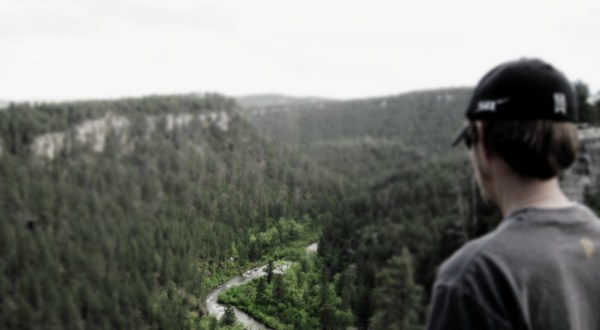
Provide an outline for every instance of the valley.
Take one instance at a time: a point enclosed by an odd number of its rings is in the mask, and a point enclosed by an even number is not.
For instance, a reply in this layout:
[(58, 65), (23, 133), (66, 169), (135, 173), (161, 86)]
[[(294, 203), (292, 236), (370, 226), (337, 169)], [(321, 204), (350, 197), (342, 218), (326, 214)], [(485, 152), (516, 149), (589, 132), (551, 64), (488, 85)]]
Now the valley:
[[(7, 105), (0, 113), (0, 256), (0, 328), (47, 328), (232, 329), (265, 325), (274, 329), (305, 329), (386, 328), (385, 323), (402, 322), (412, 329), (422, 328), (436, 267), (463, 243), (494, 228), (500, 219), (498, 212), (479, 197), (462, 148), (451, 148), (448, 143), (462, 125), (464, 108), (471, 90), (455, 88), (346, 101), (318, 98), (288, 98), (276, 94), (238, 100), (218, 94), (155, 96), (119, 100)], [(576, 165), (564, 175), (563, 184), (573, 198), (600, 209), (598, 166), (600, 162), (599, 129), (593, 124), (581, 129), (582, 151)], [(288, 261), (289, 270), (267, 280), (266, 264)], [(231, 303), (243, 325), (221, 319), (223, 303)], [(402, 292), (410, 292), (408, 298), (398, 298)]]

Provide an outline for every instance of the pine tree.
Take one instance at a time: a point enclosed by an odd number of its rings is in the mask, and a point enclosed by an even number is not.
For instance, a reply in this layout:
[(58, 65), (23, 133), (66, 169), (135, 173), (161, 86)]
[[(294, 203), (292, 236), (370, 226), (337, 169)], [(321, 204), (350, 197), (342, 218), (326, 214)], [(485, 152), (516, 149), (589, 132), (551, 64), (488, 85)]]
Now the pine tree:
[(320, 308), (318, 313), (321, 329), (327, 330), (330, 329), (335, 329), (335, 316), (336, 310), (332, 300), (335, 299), (335, 294), (333, 289), (328, 282), (329, 278), (328, 274), (329, 272), (327, 268), (323, 268), (320, 281), (319, 292), (319, 304)]
[(273, 299), (278, 302), (280, 302), (284, 301), (286, 292), (285, 284), (284, 280), (283, 275), (276, 275), (275, 278), (273, 289)]
[(269, 260), (266, 270), (267, 276), (267, 283), (272, 283), (274, 267), (273, 260)]
[(258, 304), (262, 304), (266, 302), (266, 297), (265, 293), (266, 289), (266, 281), (264, 277), (261, 277), (258, 282), (256, 294), (255, 301)]
[(218, 326), (218, 322), (216, 318), (211, 316), (209, 325), (209, 329), (212, 330), (217, 330)]
[(410, 329), (418, 319), (419, 314), (422, 301), (422, 288), (414, 282), (413, 271), (412, 256), (408, 250), (404, 248), (401, 255), (392, 257), (388, 263), (388, 266), (379, 273), (378, 278), (379, 283), (374, 292), (376, 308), (376, 312), (371, 320), (372, 327), (376, 329), (390, 329), (403, 330)]
[(231, 325), (235, 324), (236, 320), (236, 319), (233, 307), (231, 305), (227, 305), (225, 309), (225, 311), (221, 319), (222, 326), (223, 325)]

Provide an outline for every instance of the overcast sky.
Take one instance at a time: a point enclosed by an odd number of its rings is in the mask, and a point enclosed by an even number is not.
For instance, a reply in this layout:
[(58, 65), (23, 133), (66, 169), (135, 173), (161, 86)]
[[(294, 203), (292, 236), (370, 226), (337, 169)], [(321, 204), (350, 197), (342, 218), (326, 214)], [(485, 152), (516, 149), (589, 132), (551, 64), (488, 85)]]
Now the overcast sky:
[(507, 0), (494, 2), (479, 0), (404, 1), (252, 0), (171, 0), (167, 1), (147, 0), (0, 0), (0, 100), (46, 100), (104, 98), (158, 94), (212, 91), (234, 96), (259, 93), (281, 93), (291, 95), (348, 98), (394, 94), (408, 91), (441, 87), (473, 86), (484, 73), (499, 62), (524, 56), (542, 58), (554, 64), (572, 80), (584, 80), (594, 92), (600, 90), (600, 1), (596, 0)]

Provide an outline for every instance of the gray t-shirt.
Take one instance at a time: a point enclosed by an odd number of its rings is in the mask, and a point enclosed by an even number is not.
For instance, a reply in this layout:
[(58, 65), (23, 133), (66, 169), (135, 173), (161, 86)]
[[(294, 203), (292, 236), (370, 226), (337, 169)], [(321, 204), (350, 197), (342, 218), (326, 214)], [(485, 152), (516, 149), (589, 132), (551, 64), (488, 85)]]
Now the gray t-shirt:
[(438, 273), (434, 286), (427, 329), (485, 330), (491, 329), (574, 330), (591, 330), (600, 329), (600, 220), (586, 207), (576, 203), (573, 207), (550, 209), (529, 208), (517, 211), (502, 222), (497, 229), (485, 236), (468, 243), (443, 264)]

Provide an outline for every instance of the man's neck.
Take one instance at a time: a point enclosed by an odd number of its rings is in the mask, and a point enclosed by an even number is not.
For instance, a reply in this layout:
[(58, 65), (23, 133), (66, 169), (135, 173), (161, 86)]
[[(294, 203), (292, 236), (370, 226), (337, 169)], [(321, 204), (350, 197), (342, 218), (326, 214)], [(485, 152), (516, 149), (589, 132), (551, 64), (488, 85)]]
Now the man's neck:
[(512, 177), (501, 180), (496, 184), (497, 204), (503, 215), (505, 217), (518, 210), (531, 207), (542, 208), (558, 208), (571, 206), (574, 203), (566, 197), (560, 188), (557, 177), (549, 180), (539, 180), (535, 179), (521, 180), (520, 178)]

